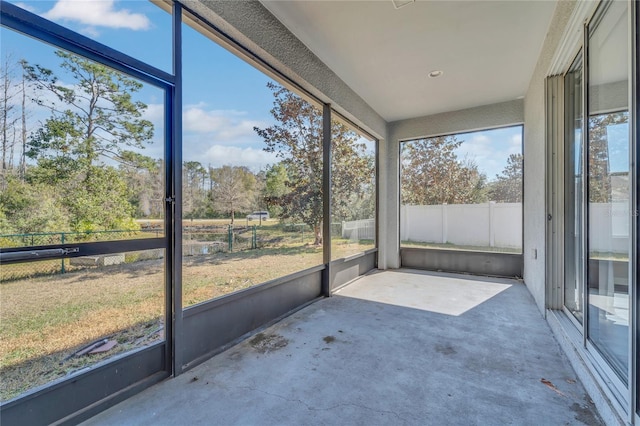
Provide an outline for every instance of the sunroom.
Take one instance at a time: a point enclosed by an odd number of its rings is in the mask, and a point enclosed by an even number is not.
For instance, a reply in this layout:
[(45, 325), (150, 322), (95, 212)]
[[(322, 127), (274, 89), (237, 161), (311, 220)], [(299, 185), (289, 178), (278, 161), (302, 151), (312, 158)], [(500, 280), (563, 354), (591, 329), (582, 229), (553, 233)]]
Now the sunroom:
[[(0, 178), (0, 411), (3, 424), (75, 424), (93, 417), (96, 424), (193, 422), (199, 408), (226, 424), (325, 424), (336, 417), (321, 417), (320, 411), (340, 407), (347, 423), (533, 423), (538, 414), (548, 422), (639, 424), (638, 315), (638, 8), (635, 1), (284, 1), (1, 1), (2, 171)], [(278, 396), (284, 405), (298, 401), (304, 409), (294, 416), (270, 417), (275, 405), (233, 403), (233, 383), (213, 383), (224, 369), (277, 380), (292, 393)], [(492, 392), (490, 352), (514, 367), (504, 377), (505, 394)], [(200, 408), (173, 403), (194, 383), (223, 387), (193, 394)], [(391, 397), (371, 412), (371, 399), (395, 391), (416, 395), (415, 406)], [(469, 417), (454, 410), (465, 399), (479, 414)], [(312, 367), (312, 377), (291, 373), (303, 364)], [(424, 377), (452, 369), (432, 385)], [(446, 389), (469, 385), (467, 396)], [(429, 401), (450, 411), (434, 415)], [(518, 414), (495, 417), (508, 406)], [(251, 386), (237, 383), (236, 390), (255, 391)], [(321, 329), (330, 313), (332, 330)], [(151, 406), (143, 396), (165, 402)]]

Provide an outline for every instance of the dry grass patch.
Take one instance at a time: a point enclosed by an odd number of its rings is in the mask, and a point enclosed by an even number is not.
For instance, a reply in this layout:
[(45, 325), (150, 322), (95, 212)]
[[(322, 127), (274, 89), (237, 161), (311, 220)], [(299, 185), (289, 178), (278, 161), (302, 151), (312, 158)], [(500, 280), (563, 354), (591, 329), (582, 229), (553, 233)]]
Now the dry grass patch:
[(185, 307), (237, 291), (280, 277), (315, 266), (322, 264), (322, 249), (314, 246), (307, 247), (282, 247), (277, 250), (269, 249), (263, 249), (234, 253), (221, 253), (214, 257), (202, 256), (186, 258), (183, 264), (183, 302)]
[[(157, 330), (164, 312), (164, 275), (161, 261), (150, 261), (110, 267), (106, 270), (93, 270), (5, 283), (0, 286), (0, 395), (3, 401), (31, 387), (43, 384), (100, 360), (156, 340), (157, 336), (148, 336), (150, 329)], [(98, 356), (94, 355), (59, 363), (65, 358), (92, 341), (107, 337), (117, 340), (119, 344), (106, 354)]]
[[(157, 259), (66, 273), (0, 283), (0, 398), (4, 401), (34, 387), (42, 385), (120, 353), (163, 340), (164, 300), (164, 259)], [(274, 223), (259, 229), (260, 245), (268, 247), (255, 250), (187, 257), (183, 260), (183, 299), (185, 307), (244, 289), (279, 277), (322, 264), (322, 248), (311, 244), (312, 233), (283, 232)], [(118, 340), (116, 347), (103, 354), (65, 359), (93, 341), (104, 338)], [(359, 247), (347, 241), (336, 241), (334, 258), (350, 254)]]
[[(0, 396), (4, 401), (30, 388), (44, 384), (119, 353), (140, 347), (161, 339), (162, 331), (158, 332), (164, 313), (164, 273), (163, 260), (150, 260), (97, 269), (3, 283), (0, 287)], [(285, 247), (185, 258), (183, 279), (184, 285), (183, 297), (186, 306), (234, 292), (321, 263), (322, 253), (320, 248), (310, 247)], [(112, 350), (104, 354), (71, 359), (60, 364), (62, 360), (91, 342), (107, 337), (117, 340), (119, 344)]]

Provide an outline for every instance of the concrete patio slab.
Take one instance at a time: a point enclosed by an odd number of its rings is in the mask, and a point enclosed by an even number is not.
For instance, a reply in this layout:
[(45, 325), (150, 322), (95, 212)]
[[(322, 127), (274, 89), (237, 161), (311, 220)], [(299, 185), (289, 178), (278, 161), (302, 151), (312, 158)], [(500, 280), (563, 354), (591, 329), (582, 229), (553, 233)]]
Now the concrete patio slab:
[(518, 281), (406, 270), (373, 272), (343, 288), (333, 297), (316, 302), (184, 374), (155, 386), (88, 420), (87, 425), (415, 425), (597, 425), (602, 423), (524, 285)]

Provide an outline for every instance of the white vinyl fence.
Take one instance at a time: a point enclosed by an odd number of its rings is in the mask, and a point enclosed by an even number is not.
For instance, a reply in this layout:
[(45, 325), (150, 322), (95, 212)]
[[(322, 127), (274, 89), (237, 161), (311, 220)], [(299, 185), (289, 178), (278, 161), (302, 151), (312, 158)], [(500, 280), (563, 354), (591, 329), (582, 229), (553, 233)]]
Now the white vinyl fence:
[[(401, 206), (400, 232), (402, 241), (437, 243), (447, 243), (457, 245), (522, 249), (522, 205), (518, 203), (500, 203), (490, 202), (481, 204), (414, 206)], [(589, 250), (597, 252), (628, 253), (630, 212), (628, 200), (610, 203), (593, 203), (589, 205), (590, 232), (589, 237)]]
[(401, 206), (400, 229), (400, 237), (402, 241), (445, 243), (456, 245), (522, 249), (522, 203), (499, 203), (491, 202), (481, 204), (431, 205), (414, 206), (410, 205)]
[(342, 221), (342, 238), (344, 238), (352, 241), (367, 240), (375, 240), (375, 219), (363, 219), (365, 220), (349, 221)]
[(630, 218), (629, 201), (619, 201), (621, 202), (603, 203), (589, 203), (589, 250), (592, 251), (606, 253), (629, 253), (629, 230)]
[[(446, 243), (455, 245), (522, 249), (522, 203), (500, 203), (490, 202), (480, 204), (401, 206), (400, 215), (400, 237), (402, 241), (434, 243)], [(629, 205), (628, 201), (609, 203), (592, 203), (589, 207), (589, 219), (590, 223), (589, 246), (591, 251), (601, 252), (624, 253), (628, 252), (629, 239)], [(375, 219), (354, 221), (342, 222), (342, 237), (352, 240), (375, 239)]]

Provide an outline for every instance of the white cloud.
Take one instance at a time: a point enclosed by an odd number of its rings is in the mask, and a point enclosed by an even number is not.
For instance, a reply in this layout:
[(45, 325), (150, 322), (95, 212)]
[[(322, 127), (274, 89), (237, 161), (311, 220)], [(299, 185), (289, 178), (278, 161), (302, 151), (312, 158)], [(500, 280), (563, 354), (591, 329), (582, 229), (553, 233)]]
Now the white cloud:
[(147, 105), (146, 109), (143, 113), (141, 117), (152, 122), (155, 126), (163, 125), (165, 111), (164, 104), (157, 104), (151, 103)]
[(220, 141), (228, 141), (251, 137), (255, 136), (253, 126), (264, 127), (265, 123), (255, 120), (245, 119), (246, 113), (233, 110), (205, 110), (199, 105), (197, 106), (187, 107), (183, 114), (183, 128), (185, 132), (191, 132), (201, 134), (207, 134)]
[(520, 132), (516, 134), (503, 136), (503, 132), (499, 130), (495, 132), (491, 130), (489, 134), (473, 134), (469, 136), (456, 151), (458, 158), (474, 160), (480, 171), (486, 174), (488, 180), (493, 180), (496, 176), (502, 172), (507, 163), (510, 154), (521, 153), (522, 136)]
[(276, 163), (278, 159), (274, 153), (265, 152), (261, 149), (253, 148), (242, 148), (234, 146), (213, 145), (201, 156), (191, 160), (199, 161), (203, 164), (210, 165), (213, 167), (220, 167), (224, 165), (241, 166), (246, 166), (252, 171), (256, 172), (268, 165)]
[(225, 117), (224, 111), (206, 111), (200, 108), (195, 107), (186, 109), (183, 114), (183, 126), (185, 131), (200, 133), (210, 133), (215, 132), (224, 126), (229, 124), (230, 120)]
[(473, 135), (471, 142), (473, 143), (484, 144), (490, 142), (490, 138), (483, 134)]
[(36, 10), (32, 5), (21, 2), (17, 2), (19, 3), (15, 3), (15, 5), (21, 8), (30, 12), (35, 13), (36, 11)]
[(90, 38), (97, 38), (100, 36), (100, 32), (94, 27), (89, 26), (84, 28), (80, 29), (80, 33), (84, 34)]
[(144, 14), (134, 13), (126, 9), (116, 10), (115, 0), (58, 0), (52, 9), (41, 15), (49, 20), (67, 20), (77, 22), (86, 26), (83, 31), (94, 36), (98, 33), (95, 27), (122, 28), (133, 30), (145, 30), (149, 28), (151, 24), (149, 20)]
[[(213, 167), (218, 167), (229, 164), (249, 167), (252, 171), (258, 171), (267, 165), (276, 163), (278, 159), (274, 153), (267, 153), (261, 149), (262, 143), (253, 130), (253, 125), (264, 126), (262, 122), (245, 119), (246, 113), (233, 110), (224, 110), (206, 111), (200, 105), (187, 105), (183, 117), (183, 155), (185, 161), (198, 161), (205, 165), (209, 164)], [(163, 103), (149, 103), (141, 118), (151, 121), (154, 125), (155, 132), (153, 144), (142, 154), (162, 157), (163, 135), (165, 108)], [(234, 145), (223, 145), (229, 143)]]

